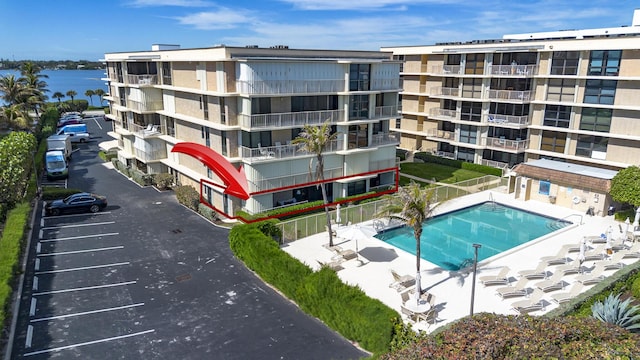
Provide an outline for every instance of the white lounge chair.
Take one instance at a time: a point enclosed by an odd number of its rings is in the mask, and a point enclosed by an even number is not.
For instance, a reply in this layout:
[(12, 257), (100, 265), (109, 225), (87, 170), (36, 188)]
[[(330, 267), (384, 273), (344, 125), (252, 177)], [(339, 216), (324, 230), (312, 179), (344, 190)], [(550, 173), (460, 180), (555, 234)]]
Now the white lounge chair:
[(563, 289), (565, 284), (564, 280), (561, 278), (565, 275), (557, 271), (552, 277), (546, 280), (536, 283), (535, 287), (545, 292), (548, 292)]
[(559, 304), (562, 303), (569, 301), (579, 294), (582, 290), (584, 286), (585, 285), (579, 282), (575, 282), (572, 286), (569, 292), (558, 293), (551, 296), (553, 301), (554, 301)]
[(536, 268), (537, 269), (529, 270), (525, 270), (519, 271), (519, 275), (528, 279), (545, 278), (549, 276), (550, 272), (546, 270), (546, 269), (548, 265), (544, 262), (540, 262)]
[(509, 282), (508, 274), (511, 269), (505, 266), (500, 271), (498, 274), (494, 275), (481, 276), (479, 279), (482, 284), (486, 286), (493, 285), (507, 285)]
[(581, 283), (584, 285), (590, 285), (598, 283), (606, 278), (604, 274), (605, 268), (605, 264), (598, 263), (593, 269), (590, 273), (577, 276), (575, 279), (576, 281)]
[(526, 287), (528, 280), (526, 277), (521, 277), (518, 281), (514, 286), (509, 286), (503, 287), (496, 289), (496, 294), (502, 298), (525, 296), (529, 293)]
[(601, 260), (605, 259), (606, 255), (605, 254), (605, 244), (600, 245), (594, 249), (586, 252), (584, 261), (594, 261)]
[(400, 292), (406, 289), (411, 286), (415, 285), (415, 277), (408, 275), (399, 275), (394, 269), (390, 269), (394, 281), (388, 287), (393, 288)]
[(535, 289), (530, 298), (526, 300), (519, 301), (512, 303), (512, 309), (521, 314), (539, 310), (541, 310), (545, 307), (542, 299), (544, 292), (538, 289)]
[(559, 272), (563, 274), (564, 275), (573, 274), (577, 274), (582, 272), (582, 262), (578, 259), (577, 259), (572, 262), (568, 264), (558, 266), (555, 271), (556, 273)]
[(573, 246), (573, 245), (568, 244), (564, 244), (559, 250), (556, 255), (550, 256), (545, 256), (540, 259), (540, 261), (545, 263), (548, 265), (552, 265), (565, 264), (572, 260), (566, 255), (568, 251), (569, 248)]
[(640, 258), (640, 242), (635, 242), (630, 248), (624, 251), (624, 257), (622, 258)]
[(320, 265), (322, 267), (328, 267), (332, 270), (336, 271), (336, 272), (344, 269), (339, 261), (324, 262), (317, 260), (316, 260)]

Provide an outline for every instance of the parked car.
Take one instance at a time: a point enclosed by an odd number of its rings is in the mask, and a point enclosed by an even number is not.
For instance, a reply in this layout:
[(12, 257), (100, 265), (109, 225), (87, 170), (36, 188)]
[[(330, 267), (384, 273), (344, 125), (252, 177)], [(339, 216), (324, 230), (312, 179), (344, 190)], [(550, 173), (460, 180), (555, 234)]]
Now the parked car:
[(64, 119), (60, 119), (57, 124), (57, 128), (59, 128), (67, 125), (78, 124), (83, 124), (82, 119), (74, 118), (68, 118)]
[(82, 192), (84, 193), (77, 193), (69, 196), (64, 199), (53, 200), (45, 204), (45, 210), (46, 214), (55, 216), (64, 213), (89, 212), (95, 213), (104, 209), (108, 205), (106, 197), (90, 193)]

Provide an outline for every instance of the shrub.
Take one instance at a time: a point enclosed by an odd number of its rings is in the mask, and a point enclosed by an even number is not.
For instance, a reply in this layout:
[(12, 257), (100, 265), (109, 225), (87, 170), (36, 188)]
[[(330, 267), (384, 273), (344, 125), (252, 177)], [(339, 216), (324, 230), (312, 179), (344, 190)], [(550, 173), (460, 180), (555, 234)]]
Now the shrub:
[(159, 173), (155, 175), (154, 180), (154, 185), (160, 190), (165, 190), (170, 188), (173, 183), (174, 179), (173, 175), (172, 175), (168, 173)]
[(276, 225), (281, 221), (274, 219), (267, 220), (256, 223), (257, 228), (265, 235), (270, 237), (275, 240), (279, 243), (282, 237), (282, 232), (281, 228)]
[(148, 186), (152, 184), (153, 176), (154, 175), (147, 174), (137, 169), (129, 169), (129, 173), (131, 178), (137, 183), (142, 186)]
[(66, 188), (48, 187), (43, 187), (42, 198), (44, 200), (50, 200), (61, 199), (65, 198), (70, 195), (78, 193), (83, 192), (82, 190), (78, 189), (71, 188), (65, 189)]
[(620, 300), (620, 294), (615, 295), (611, 294), (602, 302), (597, 302), (592, 305), (592, 316), (601, 321), (616, 325), (628, 330), (635, 330), (640, 329), (640, 306), (630, 306), (631, 297), (623, 301)]
[(196, 189), (191, 186), (186, 185), (184, 186), (179, 186), (174, 189), (177, 199), (180, 203), (193, 210), (196, 211), (198, 210), (198, 205), (200, 201), (200, 196)]
[(198, 213), (202, 215), (204, 217), (213, 222), (217, 219), (217, 213), (212, 209), (205, 204), (199, 202), (198, 207)]
[(98, 154), (101, 159), (106, 162), (110, 162), (113, 160), (111, 159), (117, 158), (117, 153), (113, 152), (109, 152), (99, 151), (99, 153)]
[(639, 276), (632, 282), (631, 291), (632, 294), (635, 298), (640, 299), (640, 276)]
[(25, 231), (30, 211), (30, 205), (27, 201), (19, 204), (7, 214), (7, 218), (0, 241), (0, 323), (5, 324), (8, 309), (11, 301), (12, 289), (15, 275), (17, 274), (19, 261), (22, 248), (22, 242), (25, 237)]
[(433, 155), (423, 152), (419, 152), (414, 155), (414, 159), (419, 159), (425, 162), (439, 164), (455, 168), (465, 169), (478, 172), (489, 175), (502, 176), (502, 169), (492, 167), (463, 161), (444, 158)]
[(130, 177), (130, 168), (128, 167), (116, 158), (112, 158), (111, 161), (115, 168), (123, 174), (128, 177)]

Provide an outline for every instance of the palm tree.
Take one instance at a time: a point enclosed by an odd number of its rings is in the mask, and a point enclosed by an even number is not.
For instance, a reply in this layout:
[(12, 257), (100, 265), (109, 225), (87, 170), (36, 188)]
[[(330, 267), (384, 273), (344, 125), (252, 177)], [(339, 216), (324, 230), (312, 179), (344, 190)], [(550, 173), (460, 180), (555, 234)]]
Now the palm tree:
[(21, 129), (26, 129), (30, 128), (31, 124), (31, 119), (28, 115), (23, 109), (20, 104), (15, 104), (0, 108), (0, 122), (4, 125), (9, 127), (13, 127)]
[(70, 97), (71, 99), (72, 104), (74, 100), (74, 98), (77, 94), (77, 92), (73, 90), (70, 90), (66, 92), (66, 95)]
[(420, 281), (421, 248), (420, 244), (424, 223), (428, 221), (433, 215), (434, 210), (437, 206), (434, 202), (434, 190), (426, 188), (421, 188), (420, 185), (412, 181), (408, 186), (399, 188), (397, 194), (391, 194), (384, 197), (388, 202), (381, 209), (376, 216), (394, 218), (400, 220), (413, 229), (414, 237), (416, 241), (416, 288), (419, 296), (422, 292)]
[(65, 98), (65, 95), (60, 92), (54, 92), (52, 96), (54, 98), (58, 99), (58, 100), (60, 104), (61, 98)]
[(17, 104), (29, 94), (28, 90), (25, 85), (25, 80), (23, 77), (17, 78), (12, 74), (9, 74), (4, 76), (0, 76), (0, 91), (3, 95), (2, 96), (2, 100), (6, 103), (12, 105)]
[(96, 94), (93, 90), (89, 89), (85, 91), (85, 96), (89, 97), (90, 98), (91, 106), (93, 106), (92, 100), (92, 96), (96, 95)]
[(309, 165), (309, 171), (318, 183), (321, 188), (329, 238), (329, 246), (333, 248), (333, 238), (329, 211), (327, 205), (328, 201), (324, 181), (324, 162), (323, 153), (328, 145), (337, 138), (337, 133), (331, 133), (331, 127), (328, 121), (318, 126), (305, 125), (303, 129), (298, 135), (298, 137), (292, 140), (292, 143), (301, 145), (298, 151), (314, 154), (316, 162), (315, 171), (313, 169), (313, 157)]
[(96, 89), (94, 92), (94, 94), (100, 98), (100, 103), (102, 107), (103, 101), (103, 96), (105, 95), (105, 91), (101, 89)]

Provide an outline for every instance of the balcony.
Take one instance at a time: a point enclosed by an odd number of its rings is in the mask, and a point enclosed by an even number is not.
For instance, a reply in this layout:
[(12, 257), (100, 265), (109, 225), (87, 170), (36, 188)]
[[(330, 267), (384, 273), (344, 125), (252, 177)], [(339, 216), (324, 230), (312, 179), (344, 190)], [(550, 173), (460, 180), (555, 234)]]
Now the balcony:
[(371, 142), (369, 147), (375, 147), (383, 145), (395, 144), (399, 144), (399, 134), (394, 132), (395, 133), (382, 133), (374, 134), (372, 137)]
[(134, 148), (135, 153), (135, 157), (144, 162), (148, 162), (161, 160), (167, 158), (167, 156), (166, 149), (160, 149), (152, 151), (145, 151), (140, 149)]
[(255, 81), (236, 81), (236, 91), (243, 94), (296, 94), (319, 93), (336, 93), (345, 91), (345, 79), (337, 79), (335, 80), (277, 80)]
[[(251, 192), (264, 191), (307, 183), (314, 180), (307, 170), (303, 172), (283, 175), (267, 178), (258, 179), (253, 181), (249, 180), (249, 191)], [(325, 179), (329, 179), (341, 177), (343, 173), (342, 167), (330, 169), (325, 169), (324, 174), (323, 173)]]
[(450, 159), (455, 159), (455, 154), (451, 152), (441, 151), (434, 151), (433, 154), (440, 157)]
[(394, 118), (399, 117), (398, 107), (396, 106), (379, 106), (374, 108), (374, 117), (377, 118)]
[(431, 66), (431, 73), (441, 75), (453, 75), (462, 74), (463, 68), (462, 70), (462, 66), (458, 65), (441, 65), (437, 66)]
[(537, 65), (493, 65), (489, 67), (489, 74), (499, 76), (518, 77), (530, 77), (537, 74)]
[(429, 93), (430, 96), (434, 96), (453, 97), (459, 97), (459, 88), (455, 87), (456, 88), (442, 87), (431, 87)]
[(369, 163), (369, 171), (373, 171), (391, 168), (397, 167), (396, 159), (387, 159), (383, 160), (371, 161)]
[(431, 108), (429, 111), (429, 116), (433, 118), (435, 118), (447, 120), (455, 120), (459, 118), (458, 114), (459, 113), (455, 110), (436, 108)]
[(449, 131), (434, 129), (427, 129), (427, 130), (423, 132), (425, 133), (427, 137), (437, 138), (439, 139), (454, 140), (455, 138), (455, 132), (453, 131)]
[(242, 127), (256, 129), (261, 128), (301, 127), (306, 124), (314, 125), (318, 125), (328, 121), (332, 124), (339, 122), (344, 121), (344, 110), (325, 110), (323, 111), (318, 111), (296, 112), (268, 114), (248, 115), (237, 115), (240, 119)]
[(156, 101), (147, 101), (143, 102), (131, 100), (127, 100), (127, 108), (128, 108), (136, 112), (150, 112), (159, 110), (163, 110), (163, 104), (162, 100)]
[(428, 65), (415, 62), (407, 62), (403, 64), (403, 67), (401, 72), (408, 73), (426, 73), (427, 71), (427, 66)]
[(504, 162), (495, 161), (495, 160), (486, 159), (482, 159), (481, 162), (481, 164), (487, 166), (502, 169), (507, 169), (509, 166), (509, 164)]
[(487, 97), (492, 100), (505, 101), (526, 102), (530, 101), (533, 97), (533, 91), (528, 90), (528, 91), (503, 90), (495, 90), (489, 89), (487, 92)]
[(521, 139), (512, 140), (506, 139), (502, 137), (497, 138), (493, 137), (487, 137), (483, 139), (484, 145), (494, 149), (507, 151), (512, 152), (524, 152), (528, 147), (529, 140), (519, 140)]
[(139, 125), (132, 122), (129, 122), (127, 127), (129, 131), (133, 133), (137, 136), (144, 138), (155, 137), (162, 135), (160, 131), (160, 125), (149, 124), (145, 126)]
[[(285, 145), (279, 145), (255, 148), (251, 148), (242, 146), (241, 149), (242, 158), (250, 163), (264, 161), (308, 156), (313, 154), (304, 151), (300, 151), (301, 145), (297, 144), (287, 144)], [(329, 143), (325, 150), (327, 153), (341, 150), (341, 142), (334, 140)]]
[(371, 90), (375, 91), (386, 90), (393, 90), (400, 89), (400, 79), (398, 78), (394, 78), (392, 79), (371, 79), (370, 82), (371, 86)]
[(498, 114), (488, 114), (486, 122), (490, 125), (503, 126), (501, 125), (520, 126), (524, 126), (529, 125), (530, 121), (528, 115), (518, 116)]
[(151, 74), (131, 75), (130, 73), (127, 77), (128, 84), (134, 85), (145, 86), (145, 85), (149, 86), (158, 84), (158, 78), (157, 74)]

